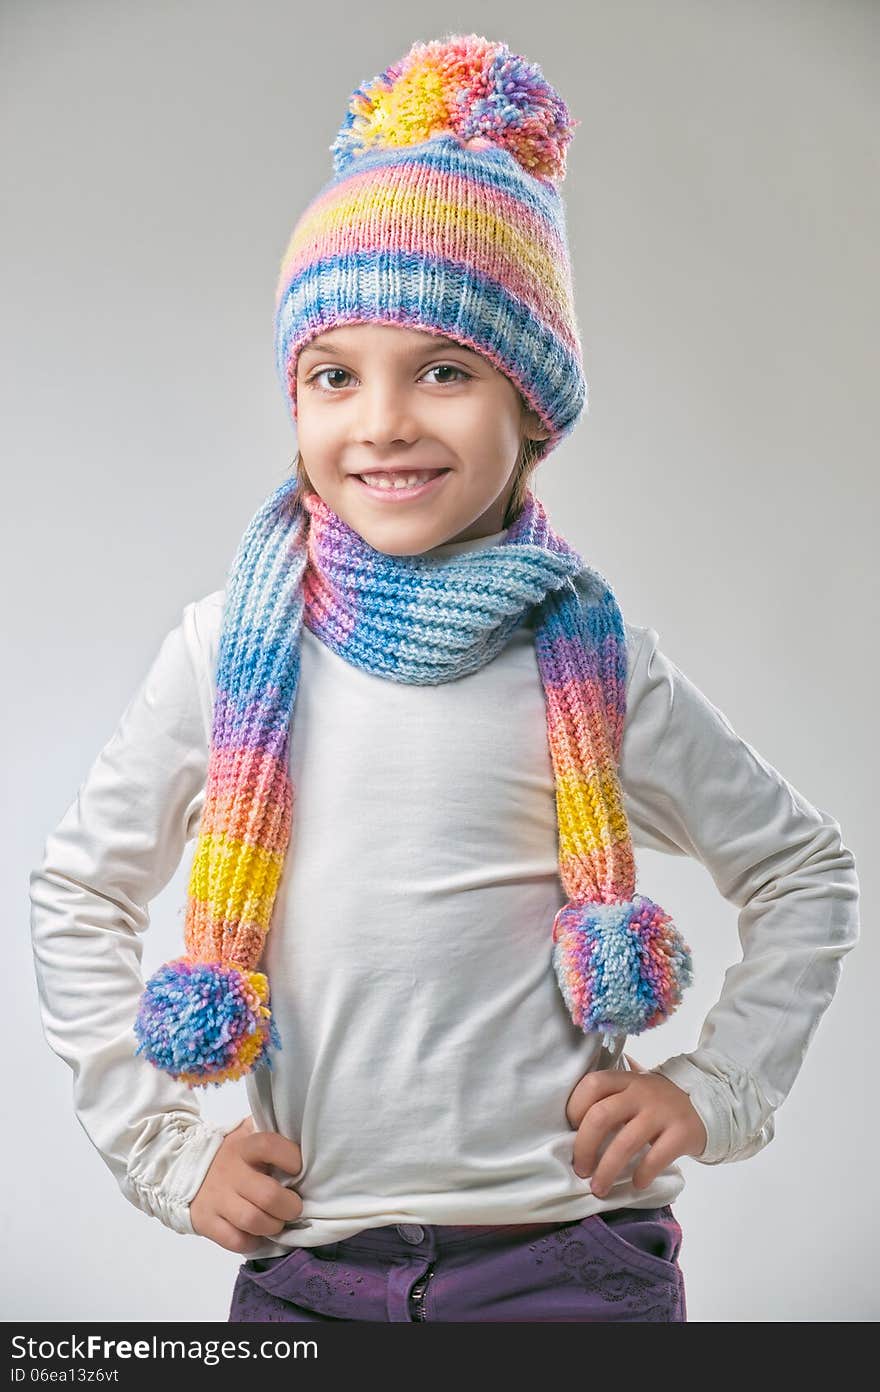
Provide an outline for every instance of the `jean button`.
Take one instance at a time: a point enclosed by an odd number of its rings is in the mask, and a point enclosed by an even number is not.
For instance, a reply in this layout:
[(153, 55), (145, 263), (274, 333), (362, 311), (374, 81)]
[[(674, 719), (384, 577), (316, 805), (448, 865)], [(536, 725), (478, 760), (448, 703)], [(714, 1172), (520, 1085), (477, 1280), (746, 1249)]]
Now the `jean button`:
[(414, 1244), (421, 1242), (424, 1236), (424, 1230), (420, 1225), (402, 1224), (398, 1226), (398, 1231), (405, 1241)]

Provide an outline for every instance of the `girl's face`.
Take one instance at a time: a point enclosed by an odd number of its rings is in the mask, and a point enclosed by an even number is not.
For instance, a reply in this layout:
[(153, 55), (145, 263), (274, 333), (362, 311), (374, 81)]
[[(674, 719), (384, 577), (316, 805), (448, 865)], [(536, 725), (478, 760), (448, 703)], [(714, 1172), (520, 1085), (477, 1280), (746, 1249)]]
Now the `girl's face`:
[[(321, 333), (302, 349), (297, 364), (297, 438), (303, 464), (319, 496), (374, 549), (393, 555), (414, 555), (447, 542), (478, 538), (501, 531), (522, 438), (545, 439), (549, 433), (534, 412), (525, 409), (517, 388), (482, 355), (450, 339), (394, 324), (343, 324)], [(379, 490), (383, 470), (394, 471), (390, 477), (432, 471), (428, 484), (413, 490)], [(363, 483), (361, 474), (375, 474), (373, 487)]]

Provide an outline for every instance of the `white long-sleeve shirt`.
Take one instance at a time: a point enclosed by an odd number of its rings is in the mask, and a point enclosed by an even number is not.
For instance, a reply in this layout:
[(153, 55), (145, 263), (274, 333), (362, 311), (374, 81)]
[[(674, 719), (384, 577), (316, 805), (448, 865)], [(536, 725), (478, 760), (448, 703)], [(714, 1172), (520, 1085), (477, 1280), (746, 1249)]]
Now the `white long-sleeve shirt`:
[[(573, 1025), (551, 967), (551, 925), (564, 896), (558, 874), (555, 788), (530, 617), (495, 660), (462, 679), (433, 687), (394, 683), (353, 667), (303, 627), (300, 676), (290, 742), (294, 824), (263, 959), (282, 1043), (272, 1066), (246, 1076), (247, 1096), (258, 1130), (275, 1130), (300, 1143), (304, 1166), (298, 1177), (272, 1171), (303, 1197), (303, 1216), (249, 1254), (262, 1257), (345, 1238), (366, 1227), (401, 1222), (448, 1224), (571, 1221), (608, 1208), (671, 1204), (685, 1183), (674, 1162), (645, 1190), (631, 1186), (642, 1150), (601, 1200), (571, 1166), (574, 1136), (564, 1109), (574, 1084), (592, 1068), (626, 1068), (620, 1039), (612, 1055)], [(220, 589), (186, 606), (30, 875), (32, 935), (44, 1033), (51, 1048), (73, 1068), (75, 1113), (129, 1200), (180, 1233), (194, 1233), (188, 1209), (229, 1126), (201, 1117), (198, 1094), (135, 1054), (134, 1020), (143, 986), (141, 958), (150, 902), (168, 883), (197, 834), (204, 798), (223, 597)], [(660, 649), (656, 630), (626, 624), (629, 684), (619, 772), (634, 846), (693, 856), (707, 868), (723, 898), (738, 906), (742, 960), (730, 967), (693, 1052), (671, 1057), (655, 1069), (686, 1090), (707, 1131), (704, 1165), (741, 1160), (759, 1151), (774, 1135), (774, 1113), (788, 1093), (858, 933), (858, 877), (836, 821), (809, 803), (755, 751)], [(438, 556), (494, 544), (503, 534), (435, 548)], [(699, 963), (699, 934), (679, 924)]]

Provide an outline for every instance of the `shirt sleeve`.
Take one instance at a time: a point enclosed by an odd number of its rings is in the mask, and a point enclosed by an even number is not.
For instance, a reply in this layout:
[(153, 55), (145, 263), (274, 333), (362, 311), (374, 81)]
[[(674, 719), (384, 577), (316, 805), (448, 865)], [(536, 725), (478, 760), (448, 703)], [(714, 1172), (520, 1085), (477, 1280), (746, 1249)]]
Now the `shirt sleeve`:
[(209, 737), (205, 721), (207, 696), (198, 683), (197, 601), (185, 607), (181, 622), (166, 636), (148, 672), (57, 827), (46, 837), (42, 861), (30, 874), (32, 940), (42, 1025), (49, 1046), (72, 1068), (74, 1107), (77, 1119), (115, 1177), (124, 1195), (137, 1207), (179, 1233), (194, 1234), (188, 1210), (225, 1135), (238, 1123), (223, 1126), (201, 1117), (195, 1089), (178, 1082), (139, 1055), (133, 1027), (144, 983), (141, 970), (142, 936), (149, 925), (148, 903), (169, 883), (188, 841), (196, 836), (204, 797)]
[[(774, 1114), (788, 1095), (819, 1023), (838, 986), (843, 957), (859, 940), (859, 886), (852, 852), (843, 844), (839, 822), (814, 806), (734, 730), (730, 722), (660, 649), (656, 629), (632, 629), (636, 639), (620, 760), (621, 783), (634, 843), (697, 859), (706, 867), (721, 895), (739, 909), (738, 933), (743, 955), (726, 970), (722, 992), (704, 1020), (696, 1050), (668, 1058), (653, 1069), (685, 1090), (708, 1131), (706, 1148), (696, 1159), (705, 1164), (745, 1160), (774, 1138)], [(699, 945), (684, 925), (677, 925), (692, 949), (696, 974)]]

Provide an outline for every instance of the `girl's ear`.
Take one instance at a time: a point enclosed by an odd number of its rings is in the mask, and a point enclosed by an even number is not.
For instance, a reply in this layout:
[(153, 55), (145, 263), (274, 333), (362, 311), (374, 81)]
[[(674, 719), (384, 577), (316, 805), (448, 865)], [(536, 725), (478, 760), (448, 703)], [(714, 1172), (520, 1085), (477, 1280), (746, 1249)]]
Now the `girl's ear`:
[(543, 425), (537, 413), (523, 403), (522, 422), (524, 435), (534, 440), (543, 440), (549, 437), (551, 431)]

